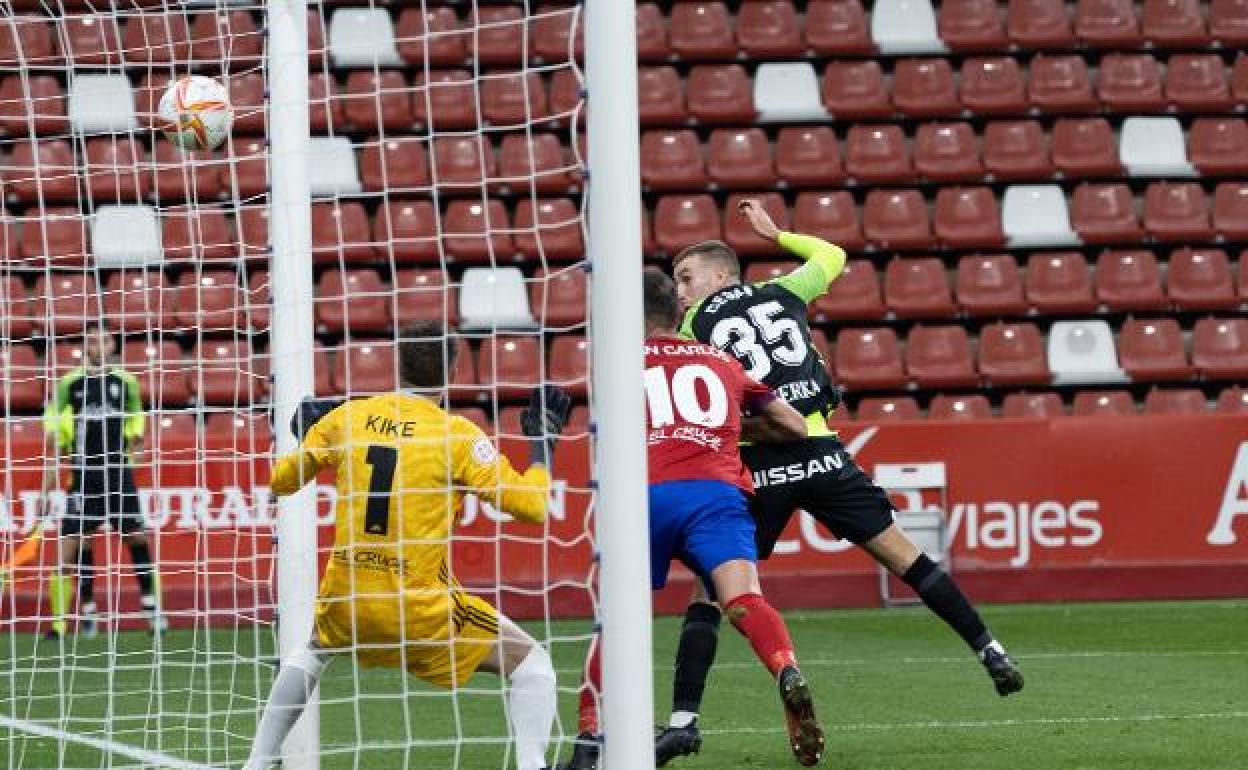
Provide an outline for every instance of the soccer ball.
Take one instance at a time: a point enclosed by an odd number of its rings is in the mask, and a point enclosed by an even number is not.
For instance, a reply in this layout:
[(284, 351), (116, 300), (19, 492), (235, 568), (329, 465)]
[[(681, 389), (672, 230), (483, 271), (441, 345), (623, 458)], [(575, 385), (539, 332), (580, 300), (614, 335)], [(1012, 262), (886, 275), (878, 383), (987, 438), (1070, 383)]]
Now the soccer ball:
[(170, 142), (185, 150), (214, 150), (224, 142), (230, 131), (233, 115), (226, 88), (215, 79), (199, 75), (183, 76), (171, 83), (160, 99), (158, 110), (161, 129)]

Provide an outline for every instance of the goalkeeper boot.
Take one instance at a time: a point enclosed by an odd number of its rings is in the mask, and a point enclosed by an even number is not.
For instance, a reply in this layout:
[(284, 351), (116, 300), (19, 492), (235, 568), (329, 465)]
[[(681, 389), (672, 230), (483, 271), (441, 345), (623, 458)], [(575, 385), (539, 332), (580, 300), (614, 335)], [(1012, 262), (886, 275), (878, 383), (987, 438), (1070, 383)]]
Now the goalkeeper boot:
[(1003, 697), (1021, 691), (1024, 685), (1023, 675), (1017, 666), (998, 643), (994, 641), (987, 646), (980, 654), (981, 660), (991, 679), (998, 694)]
[(94, 603), (82, 606), (78, 622), (78, 635), (86, 639), (93, 639), (97, 637), (98, 633), (98, 619)]
[(597, 770), (600, 751), (600, 745), (601, 739), (589, 733), (580, 733), (573, 744), (573, 752), (568, 762), (557, 766), (556, 770)]
[(699, 753), (702, 741), (696, 717), (687, 725), (680, 727), (669, 726), (662, 729), (655, 741), (656, 767), (663, 767), (675, 757)]
[(168, 624), (162, 613), (158, 604), (153, 596), (142, 596), (141, 601), (142, 611), (149, 624), (149, 632), (153, 635), (158, 635), (163, 634), (166, 629)]
[(825, 744), (823, 731), (815, 714), (813, 700), (809, 687), (797, 666), (787, 666), (781, 671), (778, 681), (781, 698), (784, 705), (791, 750), (800, 765), (809, 767), (815, 765), (820, 761)]

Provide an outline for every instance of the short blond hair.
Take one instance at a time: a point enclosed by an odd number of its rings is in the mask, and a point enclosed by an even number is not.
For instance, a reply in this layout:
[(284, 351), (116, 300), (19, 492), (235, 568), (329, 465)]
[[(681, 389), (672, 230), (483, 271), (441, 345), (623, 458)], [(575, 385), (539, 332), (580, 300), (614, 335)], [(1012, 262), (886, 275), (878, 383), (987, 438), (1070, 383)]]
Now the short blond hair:
[(673, 260), (673, 270), (685, 259), (696, 256), (704, 257), (718, 263), (727, 268), (735, 275), (740, 275), (741, 269), (739, 257), (733, 249), (723, 241), (715, 240), (708, 240), (687, 247), (676, 254)]

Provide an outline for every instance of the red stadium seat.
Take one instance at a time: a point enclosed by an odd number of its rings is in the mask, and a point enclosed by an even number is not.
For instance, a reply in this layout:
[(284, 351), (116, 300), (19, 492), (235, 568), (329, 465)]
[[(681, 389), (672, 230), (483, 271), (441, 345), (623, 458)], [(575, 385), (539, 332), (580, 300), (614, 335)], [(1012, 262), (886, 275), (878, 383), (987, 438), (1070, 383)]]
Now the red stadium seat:
[(440, 268), (426, 269), (406, 269), (396, 271), (394, 275), (394, 310), (396, 326), (401, 330), (413, 322), (428, 320), (442, 320), (449, 326), (456, 324), (458, 319), (458, 298), (455, 288), (448, 286), (445, 271)]
[(584, 243), (579, 210), (571, 200), (564, 198), (539, 200), (535, 202), (523, 197), (516, 206), (514, 214), (515, 246), (525, 257), (544, 262), (548, 260), (572, 260), (584, 258), (586, 252)]
[(68, 129), (65, 93), (54, 75), (31, 74), (27, 76), (13, 75), (0, 79), (0, 133), (7, 135), (26, 135), (32, 130), (38, 134), (63, 133)]
[(914, 143), (914, 166), (918, 174), (933, 182), (978, 181), (985, 174), (980, 159), (978, 144), (973, 128), (967, 123), (923, 123), (918, 126)]
[(688, 115), (687, 102), (684, 81), (672, 66), (643, 67), (638, 70), (639, 119), (642, 126), (683, 125)]
[(249, 325), (252, 331), (264, 331), (270, 329), (272, 304), (271, 287), (267, 271), (256, 270), (252, 273), (248, 282), (244, 312), (247, 317)]
[[(225, 80), (234, 117), (231, 129), (236, 134), (262, 134), (265, 130), (266, 103), (264, 79), (260, 72), (233, 73)], [(151, 113), (146, 113), (154, 126), (159, 120), (155, 112), (161, 92), (154, 87), (165, 85), (153, 79), (151, 90), (146, 90), (144, 102), (151, 100), (146, 106), (150, 107)], [(320, 130), (324, 131), (327, 120), (325, 109), (326, 105), (322, 104), (322, 108), (310, 113), (310, 121), (315, 120), (320, 124)], [(322, 99), (327, 99), (326, 86), (323, 77), (317, 79), (322, 88), (319, 94)], [(310, 79), (309, 88), (311, 97), (312, 84)]]
[(1060, 417), (1064, 415), (1064, 406), (1060, 396), (1052, 392), (1038, 393), (1017, 392), (1008, 394), (1003, 398), (1001, 416), (1013, 418), (1047, 418)]
[(847, 134), (845, 167), (850, 176), (863, 183), (878, 183), (882, 184), (912, 181), (914, 173), (905, 137), (899, 125), (870, 125), (860, 124), (851, 126)]
[(697, 134), (691, 129), (674, 130), (654, 130), (644, 132), (641, 139), (641, 163), (640, 170), (642, 182), (650, 189), (660, 191), (701, 189), (707, 185), (706, 164)]
[(1231, 74), (1230, 84), (1233, 98), (1239, 103), (1242, 103), (1248, 99), (1248, 57), (1245, 53), (1241, 52), (1237, 56), (1234, 62)]
[(167, 141), (154, 142), (153, 153), (154, 174), (153, 197), (158, 202), (164, 204), (185, 200), (192, 197), (200, 201), (210, 201), (216, 199), (222, 188), (222, 176), (230, 182), (229, 163), (217, 161), (211, 153), (185, 153)]
[(34, 319), (26, 288), (18, 276), (7, 274), (0, 274), (0, 332), (8, 339), (22, 339), (32, 335), (34, 328)]
[(666, 254), (673, 255), (686, 247), (702, 241), (724, 238), (718, 208), (710, 195), (670, 195), (659, 198), (655, 209), (654, 230), (656, 245)]
[(548, 380), (565, 389), (575, 398), (584, 398), (587, 392), (590, 369), (590, 342), (583, 334), (556, 336), (549, 348), (548, 365), (549, 371)]
[(955, 51), (1004, 50), (1008, 45), (1003, 18), (995, 0), (946, 0), (940, 7), (938, 17), (938, 29), (941, 40)]
[(1097, 96), (1109, 110), (1132, 113), (1161, 111), (1165, 106), (1161, 76), (1157, 61), (1150, 54), (1132, 54), (1110, 53), (1101, 58), (1097, 81)]
[(190, 389), (196, 394), (201, 405), (218, 406), (244, 405), (261, 400), (267, 393), (267, 366), (253, 355), (248, 342), (240, 340), (202, 341), (192, 358), (199, 363), (199, 370), (190, 372)]
[(899, 112), (913, 118), (952, 116), (960, 115), (962, 109), (958, 96), (952, 69), (948, 60), (939, 58), (899, 59), (894, 64), (893, 85), (893, 101)]
[(874, 48), (864, 10), (860, 0), (811, 0), (806, 8), (804, 35), (807, 47), (820, 56), (835, 56), (849, 54), (870, 54)]
[(1228, 48), (1243, 47), (1248, 44), (1248, 4), (1243, 0), (1211, 0), (1208, 10), (1208, 18), (1211, 37), (1222, 42)]
[(1200, 0), (1144, 0), (1141, 22), (1143, 37), (1157, 48), (1164, 49), (1174, 47), (1205, 47), (1210, 38), (1202, 12)]
[(1248, 414), (1248, 390), (1239, 386), (1231, 386), (1224, 389), (1219, 395), (1215, 408), (1215, 412), (1226, 414)]
[(255, 205), (238, 208), (237, 221), (242, 255), (246, 258), (260, 258), (267, 259), (269, 252), (269, 211), (267, 205)]
[(371, 192), (389, 191), (401, 193), (427, 189), (432, 184), (426, 142), (423, 138), (404, 136), (370, 140), (361, 146), (359, 158), (359, 170), (362, 184), (365, 190)]
[(1215, 54), (1177, 54), (1170, 57), (1167, 63), (1164, 85), (1165, 100), (1184, 112), (1222, 112), (1230, 109), (1233, 105), (1226, 68), (1221, 58)]
[(1075, 188), (1071, 209), (1071, 223), (1081, 239), (1089, 243), (1137, 242), (1142, 238), (1143, 233), (1130, 189), (1126, 184), (1096, 184), (1084, 183)]
[(243, 411), (237, 412), (230, 411), (224, 412), (216, 411), (207, 415), (204, 421), (203, 445), (211, 451), (241, 452), (250, 455), (258, 454), (269, 450), (272, 445), (272, 419), (268, 414)]
[(1048, 385), (1052, 379), (1046, 358), (1044, 341), (1037, 327), (1033, 323), (995, 323), (984, 326), (981, 330), (979, 340), (979, 361), (978, 370), (993, 387), (1019, 385)]
[(925, 257), (908, 259), (895, 258), (889, 262), (885, 272), (884, 285), (885, 303), (898, 318), (940, 318), (953, 316), (956, 311), (945, 269), (939, 258)]
[(540, 340), (532, 336), (508, 336), (500, 335), (487, 338), (483, 342), (477, 358), (477, 370), (481, 385), (493, 389), (501, 400), (527, 399), (532, 389), (542, 382), (542, 355), (540, 349)]
[(757, 112), (754, 106), (752, 83), (745, 69), (739, 64), (721, 65), (697, 65), (691, 68), (687, 82), (687, 101), (689, 114), (699, 122), (710, 124), (734, 124), (751, 123), (757, 118)]
[(1237, 182), (1227, 182), (1218, 185), (1215, 191), (1213, 210), (1213, 221), (1215, 230), (1226, 240), (1242, 241), (1248, 239), (1248, 184)]
[(668, 30), (671, 49), (677, 56), (690, 61), (713, 61), (734, 59), (737, 53), (737, 44), (733, 29), (732, 18), (723, 2), (702, 0), (695, 2), (683, 2), (674, 4), (670, 12)]
[(575, 112), (580, 109), (578, 119), (583, 127), (587, 119), (588, 111), (583, 103), (582, 94), (582, 86), (574, 70), (565, 67), (550, 73), (550, 81), (547, 87), (547, 93), (552, 123), (561, 127), (569, 124)]
[(0, 263), (19, 260), (19, 247), (20, 247), (18, 230), (16, 221), (0, 207)]
[(666, 60), (671, 53), (666, 19), (656, 2), (637, 3), (636, 12), (636, 41), (639, 62), (661, 62)]
[(521, 8), (513, 6), (480, 6), (475, 9), (469, 21), (472, 34), (468, 35), (469, 53), (482, 65), (490, 66), (501, 65), (515, 66), (522, 63), (525, 51), (526, 16)]
[(1076, 393), (1073, 400), (1072, 411), (1072, 416), (1095, 417), (1109, 416), (1114, 417), (1133, 416), (1136, 412), (1135, 406), (1130, 393), (1124, 390), (1109, 390), (1105, 391), (1081, 391)]
[(868, 397), (860, 400), (855, 420), (874, 422), (916, 420), (922, 419), (922, 413), (915, 399), (909, 396), (900, 396), (896, 397)]
[(433, 67), (462, 66), (468, 57), (468, 46), (471, 35), (463, 29), (454, 8), (407, 7), (399, 14), (395, 31), (400, 55), (410, 65), (423, 69), (426, 62)]
[(335, 268), (327, 271), (322, 275), (316, 291), (315, 314), (318, 332), (389, 332), (391, 327), (391, 293), (376, 271), (371, 269), (340, 270)]
[(1167, 309), (1168, 304), (1162, 292), (1160, 272), (1154, 254), (1148, 250), (1107, 251), (1098, 258), (1095, 281), (1097, 299), (1112, 312), (1133, 311), (1161, 311)]
[(221, 208), (194, 206), (178, 206), (165, 209), (162, 213), (162, 244), (165, 261), (195, 260), (201, 262), (220, 260), (231, 260), (238, 256), (239, 250), (233, 228)]
[(136, 14), (129, 17), (122, 38), (123, 57), (130, 66), (170, 62), (185, 62), (190, 54), (190, 30), (185, 12), (171, 11), (158, 14)]
[(876, 320), (883, 318), (886, 312), (879, 280), (874, 267), (869, 260), (849, 260), (839, 277), (829, 285), (829, 289), (812, 303), (811, 314), (817, 322), (851, 319)]
[(236, 331), (247, 327), (241, 310), (246, 307), (246, 300), (236, 272), (228, 270), (207, 270), (201, 272), (189, 271), (180, 275), (174, 295), (176, 320), (181, 327), (207, 333)]
[(894, 109), (879, 62), (875, 60), (856, 61), (831, 61), (826, 67), (822, 83), (822, 99), (825, 106), (837, 120), (852, 120), (889, 117), (893, 115)]
[(1093, 295), (1093, 285), (1090, 270), (1082, 252), (1059, 252), (1055, 253), (1033, 253), (1029, 258), (1026, 270), (1026, 301), (1041, 314), (1089, 313), (1095, 311), (1098, 302)]
[(509, 223), (506, 209), (500, 200), (493, 199), (483, 203), (478, 200), (459, 200), (451, 202), (443, 219), (442, 244), (448, 259), (468, 263), (512, 263), (518, 255), (511, 235), (508, 231)]
[(505, 181), (506, 188), (513, 193), (527, 196), (531, 192), (542, 194), (566, 193), (574, 182), (569, 169), (570, 161), (566, 159), (564, 149), (556, 135), (547, 133), (505, 134), (500, 147), (498, 177)]
[(1144, 207), (1144, 227), (1158, 241), (1169, 242), (1208, 241), (1213, 239), (1214, 233), (1210, 218), (1209, 202), (1201, 185), (1195, 182), (1171, 183), (1162, 181), (1150, 184), (1146, 192)]
[(865, 240), (858, 217), (857, 209), (849, 192), (842, 190), (833, 192), (800, 192), (796, 199), (793, 216), (795, 231), (812, 234), (839, 245), (848, 251), (856, 251), (863, 248)]
[(977, 394), (965, 395), (957, 395), (937, 394), (929, 404), (928, 419), (940, 420), (989, 419), (993, 416), (991, 405), (986, 396)]
[(3, 172), (9, 199), (32, 203), (78, 201), (80, 169), (67, 139), (39, 139), (21, 138), (13, 141), (11, 154)]
[(375, 256), (368, 217), (361, 203), (352, 200), (338, 203), (316, 203), (312, 205), (312, 248), (314, 261), (320, 264), (337, 264), (372, 260)]
[(1203, 392), (1194, 388), (1164, 388), (1154, 387), (1149, 390), (1144, 403), (1144, 412), (1151, 414), (1202, 414), (1206, 412), (1208, 406)]
[(344, 117), (348, 126), (357, 131), (377, 132), (382, 129), (389, 131), (408, 131), (413, 129), (415, 120), (412, 110), (411, 90), (401, 72), (392, 70), (374, 72), (370, 70), (354, 70), (347, 74), (344, 94), (341, 98)]
[(84, 366), (86, 362), (85, 346), (80, 336), (84, 330), (80, 329), (71, 335), (78, 338), (71, 342), (59, 342), (45, 349), (45, 368), (51, 378), (60, 378), (72, 370)]
[(1248, 249), (1240, 253), (1239, 262), (1239, 266), (1237, 283), (1239, 288), (1239, 295), (1242, 300), (1248, 301)]
[(126, 371), (138, 377), (142, 401), (154, 409), (185, 406), (190, 403), (192, 394), (187, 379), (191, 364), (177, 343), (170, 340), (166, 340), (156, 343), (137, 341), (126, 341), (121, 348), (121, 361)]
[[(583, 18), (578, 9), (558, 5), (544, 4), (537, 8), (535, 17), (531, 18), (530, 37), (531, 53), (538, 61), (546, 63), (557, 63), (566, 61), (571, 50), (578, 62), (584, 59), (584, 35)], [(576, 30), (572, 29), (575, 22)]]
[(1233, 310), (1239, 305), (1239, 299), (1236, 295), (1231, 268), (1226, 252), (1221, 249), (1194, 249), (1186, 247), (1173, 251), (1168, 262), (1167, 293), (1169, 298), (1180, 311), (1214, 310)]
[[(158, 105), (166, 90), (171, 78), (169, 73), (157, 70), (144, 75), (134, 90), (136, 119), (141, 127), (157, 129), (161, 122), (158, 112)], [(231, 95), (230, 101), (234, 108), (233, 132), (255, 132), (263, 129), (262, 113), (258, 119), (244, 112), (249, 107), (254, 107), (257, 113), (263, 104), (262, 96), (250, 102), (244, 101)], [(243, 80), (263, 82), (258, 72), (245, 75), (237, 74), (226, 80), (225, 84), (228, 90), (234, 90), (236, 80)], [(248, 128), (248, 122), (258, 123), (260, 128)], [(261, 84), (260, 93), (264, 90)]]
[(739, 204), (745, 199), (755, 199), (761, 201), (765, 209), (782, 231), (790, 229), (789, 215), (784, 199), (780, 193), (765, 193), (763, 194), (734, 194), (729, 196), (726, 201), (723, 214), (724, 230), (724, 239), (739, 255), (749, 257), (774, 255), (777, 250), (774, 242), (762, 238), (755, 233), (744, 216), (739, 212)]
[(588, 303), (588, 276), (582, 265), (563, 268), (539, 268), (530, 284), (530, 303), (535, 315), (544, 328), (555, 328), (568, 327), (584, 323), (587, 317)]
[(167, 282), (163, 273), (157, 270), (127, 270), (113, 272), (108, 278), (102, 300), (102, 308), (105, 321), (110, 329), (126, 332), (139, 332), (151, 330), (169, 330), (176, 327), (175, 312), (175, 297)]
[(88, 221), (76, 207), (49, 207), (41, 211), (37, 209), (28, 209), (21, 226), (18, 257), (33, 264), (44, 265), (45, 261), (56, 266), (74, 266), (87, 264), (89, 256), (87, 241)]
[(479, 123), (477, 108), (477, 94), (472, 75), (465, 69), (433, 70), (427, 73), (418, 71), (414, 79), (415, 90), (412, 99), (413, 114), (417, 123), (441, 131), (476, 129)]
[(58, 35), (62, 35), (60, 43), (64, 56), (76, 66), (84, 65), (117, 67), (122, 64), (121, 37), (117, 17), (112, 14), (95, 14), (65, 15), (58, 27)]
[(432, 148), (433, 181), (450, 194), (478, 194), (487, 177), (497, 176), (494, 150), (483, 134), (439, 136), (434, 138)]
[(956, 294), (958, 303), (968, 316), (1021, 315), (1027, 311), (1027, 303), (1024, 297), (1022, 280), (1017, 264), (1012, 256), (1007, 254), (966, 256), (959, 261), (956, 280)]
[(785, 275), (800, 267), (801, 263), (794, 260), (783, 260), (781, 261), (752, 261), (746, 268), (743, 275), (744, 283), (750, 284), (767, 282)]
[(1074, 33), (1064, 0), (1010, 0), (1007, 13), (1007, 35), (1013, 43), (1024, 49), (1053, 49), (1070, 47), (1074, 42)]
[(919, 190), (892, 190), (876, 189), (868, 192), (863, 211), (863, 227), (866, 238), (882, 249), (924, 249), (933, 246), (935, 240), (931, 230), (927, 204)]
[(964, 327), (955, 325), (943, 326), (929, 326), (915, 325), (908, 334), (906, 348), (906, 369), (910, 378), (921, 388), (939, 388), (972, 387), (979, 384), (979, 378), (974, 369), (969, 338)]
[[(4, 386), (0, 391), (0, 407), (10, 421), (14, 412), (37, 410), (44, 406), (47, 393), (47, 377), (33, 347), (25, 344), (0, 345), (0, 377), (3, 377)], [(5, 427), (13, 424), (9, 422)]]
[(440, 255), (437, 231), (437, 213), (431, 201), (415, 201), (389, 200), (379, 207), (372, 231), (372, 240), (379, 245), (382, 256), (401, 264), (408, 264), (420, 262), (438, 262)]
[(346, 120), (343, 100), (339, 96), (337, 81), (327, 73), (312, 73), (309, 77), (310, 130), (314, 133), (320, 133), (338, 129), (345, 125)]
[(902, 388), (908, 380), (903, 370), (900, 348), (895, 331), (885, 327), (868, 329), (840, 329), (836, 339), (835, 368), (839, 379), (850, 390)]
[(263, 39), (251, 14), (245, 10), (222, 11), (196, 13), (190, 28), (190, 54), (192, 59), (202, 62), (224, 62), (229, 69), (244, 68), (257, 65), (262, 55)]
[(146, 198), (151, 192), (152, 182), (144, 148), (134, 137), (112, 137), (91, 139), (86, 142), (85, 173), (88, 191), (93, 200), (104, 202), (135, 202)]
[(993, 248), (1003, 246), (1005, 242), (999, 205), (990, 187), (957, 188), (947, 187), (939, 190), (935, 202), (933, 227), (937, 238), (949, 248)]
[(1198, 169), (1202, 176), (1248, 175), (1248, 122), (1241, 118), (1226, 118), (1206, 117), (1193, 120), (1188, 135), (1187, 154), (1190, 161)]
[[(212, 167), (219, 170), (220, 178), (219, 188), (239, 198), (248, 198), (266, 194), (268, 189), (267, 158), (267, 148), (264, 140), (253, 139), (232, 142), (230, 161)], [(179, 198), (190, 199), (196, 197), (196, 191), (185, 187), (185, 182), (177, 190), (183, 194)], [(158, 194), (166, 188), (162, 180), (161, 172), (158, 168), (156, 181)], [(166, 179), (177, 172), (176, 165), (172, 165), (167, 169)], [(156, 142), (157, 149), (168, 142)]]
[(751, 0), (740, 5), (737, 14), (737, 39), (740, 47), (748, 57), (758, 59), (780, 59), (801, 57), (805, 52), (806, 47), (802, 39), (801, 24), (792, 0)]
[(1167, 381), (1189, 379), (1194, 373), (1187, 360), (1182, 333), (1177, 320), (1170, 318), (1147, 320), (1129, 318), (1124, 323), (1119, 334), (1118, 349), (1120, 363), (1135, 382)]
[(1197, 321), (1192, 334), (1192, 361), (1207, 380), (1242, 380), (1248, 377), (1248, 318), (1205, 318)]
[(1032, 106), (1045, 113), (1062, 114), (1093, 112), (1100, 106), (1092, 91), (1091, 80), (1086, 63), (1082, 56), (1068, 55), (1042, 55), (1033, 58), (1029, 65), (1028, 98)]
[(1139, 23), (1132, 0), (1078, 0), (1075, 20), (1075, 33), (1085, 43), (1092, 47), (1107, 48), (1129, 48), (1138, 46), (1142, 40)]
[(349, 343), (337, 353), (332, 380), (336, 392), (349, 393), (354, 396), (392, 392), (398, 388), (396, 345), (387, 341), (361, 341)]
[(1118, 140), (1108, 122), (1103, 117), (1058, 119), (1054, 124), (1052, 157), (1054, 165), (1067, 177), (1114, 177), (1122, 174), (1118, 151)]
[(984, 168), (997, 179), (1004, 181), (1047, 179), (1053, 175), (1054, 170), (1047, 138), (1039, 122), (1032, 120), (1018, 121), (993, 121), (986, 124), (984, 129), (982, 154)]
[(549, 105), (544, 82), (539, 73), (530, 71), (526, 73), (492, 73), (481, 77), (480, 94), (482, 115), (491, 127), (522, 127), (533, 121), (541, 120), (550, 115)]
[(761, 128), (744, 129), (717, 129), (711, 133), (707, 150), (707, 171), (712, 181), (726, 189), (758, 189), (775, 187), (776, 181), (776, 172), (772, 165), (771, 146), (765, 133)]
[(978, 115), (1022, 114), (1026, 112), (1028, 105), (1023, 75), (1016, 60), (1010, 57), (968, 58), (961, 67), (960, 99), (964, 108)]
[(781, 128), (776, 137), (775, 156), (775, 169), (779, 179), (791, 187), (801, 188), (840, 184), (846, 178), (835, 133), (830, 126), (815, 126), (793, 127)]
[(61, 63), (53, 33), (53, 26), (49, 19), (41, 16), (29, 15), (12, 15), (0, 20), (0, 67), (7, 69), (16, 69), (20, 67), (30, 67), (53, 66)]

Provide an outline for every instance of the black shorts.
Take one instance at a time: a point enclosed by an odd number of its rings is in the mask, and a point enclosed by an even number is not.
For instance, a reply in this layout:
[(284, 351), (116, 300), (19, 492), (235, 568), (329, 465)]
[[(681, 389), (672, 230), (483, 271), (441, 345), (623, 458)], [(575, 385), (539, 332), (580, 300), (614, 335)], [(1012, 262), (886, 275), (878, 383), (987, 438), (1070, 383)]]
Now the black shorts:
[(750, 506), (756, 522), (756, 535), (759, 557), (767, 559), (795, 510), (804, 509), (836, 536), (860, 545), (872, 539), (894, 523), (894, 508), (888, 496), (854, 461), (837, 437), (822, 436), (786, 444), (757, 444), (740, 447), (742, 458), (753, 474), (756, 493)]
[(144, 526), (138, 492), (131, 469), (127, 466), (105, 469), (77, 471), (68, 498), (67, 509), (61, 524), (61, 534), (66, 535), (92, 535), (107, 521), (112, 530), (127, 534), (143, 530)]

